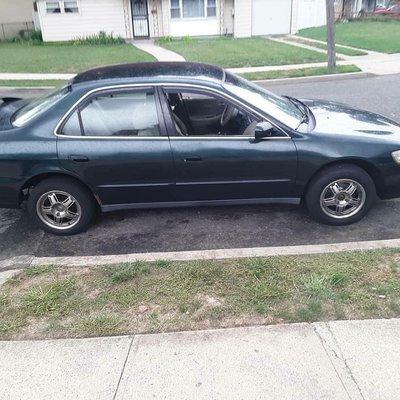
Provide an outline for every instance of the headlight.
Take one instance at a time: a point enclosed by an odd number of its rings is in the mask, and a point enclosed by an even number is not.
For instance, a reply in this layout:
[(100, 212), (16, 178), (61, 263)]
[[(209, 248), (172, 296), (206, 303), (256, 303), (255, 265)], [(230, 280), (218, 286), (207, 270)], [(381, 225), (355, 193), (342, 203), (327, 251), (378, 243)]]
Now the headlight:
[(400, 150), (396, 150), (398, 151), (395, 151), (391, 153), (392, 157), (396, 164), (400, 165)]

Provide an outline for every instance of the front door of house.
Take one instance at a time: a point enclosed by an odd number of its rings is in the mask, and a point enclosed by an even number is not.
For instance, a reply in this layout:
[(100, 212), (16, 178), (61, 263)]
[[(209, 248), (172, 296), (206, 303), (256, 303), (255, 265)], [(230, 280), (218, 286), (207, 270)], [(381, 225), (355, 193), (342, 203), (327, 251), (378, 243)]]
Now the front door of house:
[(148, 7), (147, 0), (131, 0), (131, 6), (133, 26), (133, 36), (136, 38), (145, 38), (149, 37), (149, 26), (148, 11)]

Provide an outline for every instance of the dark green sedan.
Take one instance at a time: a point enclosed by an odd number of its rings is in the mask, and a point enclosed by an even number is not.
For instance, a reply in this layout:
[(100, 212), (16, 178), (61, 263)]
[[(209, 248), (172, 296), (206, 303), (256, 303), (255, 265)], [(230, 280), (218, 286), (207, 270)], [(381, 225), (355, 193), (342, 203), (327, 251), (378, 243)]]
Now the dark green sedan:
[(0, 207), (19, 208), (24, 202), (33, 220), (46, 231), (61, 235), (78, 233), (88, 228), (96, 210), (109, 211), (134, 208), (274, 203), (305, 204), (312, 217), (324, 223), (342, 225), (353, 223), (364, 217), (378, 196), (383, 199), (400, 197), (400, 124), (382, 116), (333, 102), (305, 100), (278, 96), (235, 75), (213, 66), (193, 63), (141, 63), (98, 68), (78, 75), (65, 87), (45, 97), (29, 102), (14, 98), (3, 98), (0, 107)]

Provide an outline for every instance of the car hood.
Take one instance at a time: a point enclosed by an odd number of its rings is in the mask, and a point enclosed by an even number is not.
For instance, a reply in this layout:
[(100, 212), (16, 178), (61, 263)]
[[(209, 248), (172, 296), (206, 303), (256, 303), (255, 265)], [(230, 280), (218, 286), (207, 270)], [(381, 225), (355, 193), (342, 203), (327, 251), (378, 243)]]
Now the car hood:
[(318, 132), (337, 134), (366, 135), (392, 136), (397, 135), (400, 137), (400, 124), (388, 118), (378, 114), (354, 108), (340, 103), (327, 101), (315, 100), (301, 100), (309, 106), (316, 120), (315, 131)]
[(29, 102), (29, 100), (25, 100), (18, 98), (14, 98), (6, 97), (4, 98), (0, 98), (0, 131), (5, 131), (13, 128), (13, 125), (11, 123), (11, 118), (14, 113), (22, 107)]

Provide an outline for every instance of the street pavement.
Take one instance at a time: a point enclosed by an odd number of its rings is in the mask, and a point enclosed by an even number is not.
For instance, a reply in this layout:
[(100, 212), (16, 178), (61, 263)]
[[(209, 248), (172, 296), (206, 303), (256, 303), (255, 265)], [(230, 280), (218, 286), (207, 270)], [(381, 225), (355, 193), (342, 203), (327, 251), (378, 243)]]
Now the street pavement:
[(344, 321), (321, 323), (250, 327), (218, 330), (101, 338), (31, 341), (0, 342), (0, 399), (7, 400), (71, 399), (78, 400), (142, 400), (153, 399), (240, 400), (277, 400), (396, 400), (400, 398), (400, 382), (399, 378), (400, 362), (400, 319), (386, 320)]
[[(72, 237), (62, 238), (43, 233), (31, 224), (25, 212), (20, 210), (0, 210), (0, 260), (21, 255), (35, 255), (41, 257), (120, 254), (155, 251), (176, 251), (294, 245), (350, 242), (355, 241), (390, 239), (400, 238), (400, 228), (399, 224), (400, 200), (380, 201), (367, 217), (359, 223), (346, 227), (335, 227), (318, 224), (310, 219), (306, 211), (301, 207), (281, 205), (147, 210), (137, 210), (109, 213), (98, 217), (93, 227), (86, 232)], [(301, 98), (315, 98), (339, 101), (383, 114), (400, 122), (400, 74), (375, 77), (337, 80), (329, 82), (311, 82), (295, 84), (274, 84), (268, 83), (263, 85), (278, 93), (287, 94)], [(7, 91), (0, 89), (0, 96), (11, 95), (21, 95), (28, 96), (37, 95), (38, 91)]]

